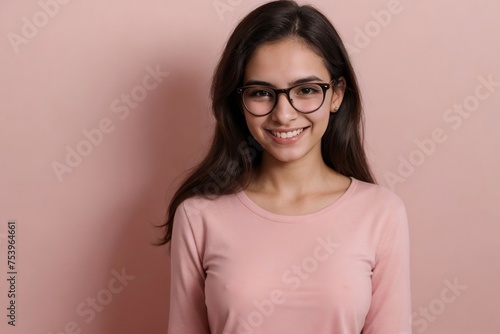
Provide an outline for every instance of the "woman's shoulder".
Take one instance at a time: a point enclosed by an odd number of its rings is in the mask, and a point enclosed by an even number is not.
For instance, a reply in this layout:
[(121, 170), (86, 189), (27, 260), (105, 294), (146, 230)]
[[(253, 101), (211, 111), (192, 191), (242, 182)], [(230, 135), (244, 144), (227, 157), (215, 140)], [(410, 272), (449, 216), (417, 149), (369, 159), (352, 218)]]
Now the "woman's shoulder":
[(220, 210), (224, 208), (229, 208), (234, 205), (234, 200), (236, 199), (237, 193), (214, 196), (216, 195), (205, 196), (199, 195), (192, 196), (182, 201), (179, 206), (180, 207), (187, 211), (195, 213), (217, 210)]
[(396, 228), (404, 230), (408, 228), (408, 220), (407, 211), (404, 202), (396, 193), (384, 186), (376, 184), (355, 180), (355, 189), (350, 198), (350, 203), (346, 208), (352, 214), (353, 210), (362, 221), (366, 221), (370, 226), (369, 230), (373, 230), (373, 226), (378, 226), (384, 230)]
[(353, 197), (357, 200), (363, 201), (368, 204), (379, 205), (387, 207), (396, 207), (394, 208), (404, 207), (404, 204), (401, 198), (395, 193), (393, 191), (382, 185), (367, 182), (363, 181), (353, 178), (353, 185), (355, 189), (353, 191)]

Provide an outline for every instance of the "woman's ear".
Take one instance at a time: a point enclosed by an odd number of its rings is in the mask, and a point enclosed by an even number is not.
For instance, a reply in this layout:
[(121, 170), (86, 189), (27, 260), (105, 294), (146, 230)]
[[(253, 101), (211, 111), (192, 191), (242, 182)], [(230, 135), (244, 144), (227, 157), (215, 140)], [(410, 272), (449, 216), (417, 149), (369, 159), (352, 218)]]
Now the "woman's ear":
[(333, 95), (330, 108), (330, 112), (337, 112), (339, 109), (342, 103), (344, 95), (346, 84), (344, 77), (340, 77), (333, 85), (332, 87)]

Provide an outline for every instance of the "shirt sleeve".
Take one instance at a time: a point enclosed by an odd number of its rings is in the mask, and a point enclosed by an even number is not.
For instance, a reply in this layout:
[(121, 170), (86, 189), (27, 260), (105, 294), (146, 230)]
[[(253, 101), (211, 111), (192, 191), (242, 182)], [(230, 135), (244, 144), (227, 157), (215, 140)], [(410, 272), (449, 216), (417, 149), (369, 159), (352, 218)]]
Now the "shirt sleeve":
[(411, 305), (409, 243), (409, 236), (407, 216), (406, 211), (402, 202), (398, 209), (394, 212), (386, 233), (381, 242), (377, 252), (372, 278), (372, 300), (370, 308), (366, 317), (362, 334), (411, 334)]
[(180, 334), (184, 333), (197, 334), (211, 334), (209, 329), (204, 289), (205, 283), (205, 273), (202, 264), (201, 258), (191, 224), (185, 209), (184, 203), (180, 204), (175, 213), (171, 243), (171, 284), (168, 334)]

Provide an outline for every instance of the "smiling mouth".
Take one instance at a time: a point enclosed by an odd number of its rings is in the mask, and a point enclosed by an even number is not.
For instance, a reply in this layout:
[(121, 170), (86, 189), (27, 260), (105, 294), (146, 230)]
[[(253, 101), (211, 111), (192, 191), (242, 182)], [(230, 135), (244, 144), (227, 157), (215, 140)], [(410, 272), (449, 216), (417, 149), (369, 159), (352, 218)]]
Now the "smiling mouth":
[(270, 130), (270, 133), (274, 136), (280, 138), (292, 138), (298, 135), (304, 131), (307, 127), (287, 132), (282, 132)]

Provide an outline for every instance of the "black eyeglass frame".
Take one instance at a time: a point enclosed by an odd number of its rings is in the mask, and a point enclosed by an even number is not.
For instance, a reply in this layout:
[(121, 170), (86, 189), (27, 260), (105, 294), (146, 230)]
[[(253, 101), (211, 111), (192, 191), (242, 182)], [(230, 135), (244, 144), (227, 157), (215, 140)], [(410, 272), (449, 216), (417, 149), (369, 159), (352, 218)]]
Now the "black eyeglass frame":
[[(318, 83), (314, 82), (308, 83), (301, 83), (290, 87), (285, 89), (275, 89), (270, 87), (266, 87), (274, 92), (275, 98), (274, 104), (270, 111), (264, 114), (255, 114), (250, 111), (246, 105), (243, 93), (248, 89), (260, 86), (262, 85), (252, 85), (240, 87), (236, 89), (236, 93), (240, 95), (243, 105), (247, 112), (257, 117), (262, 117), (270, 114), (275, 108), (278, 102), (278, 96), (283, 93), (286, 95), (287, 99), (292, 107), (298, 112), (305, 114), (309, 114), (314, 112), (318, 110), (323, 106), (326, 96), (326, 92), (330, 87), (334, 87), (339, 81), (339, 79), (333, 79), (328, 83)], [(308, 84), (313, 84), (318, 85), (322, 88), (323, 92), (323, 99), (319, 107), (314, 110), (305, 112), (299, 110), (294, 106), (289, 94), (291, 90), (297, 87)]]

